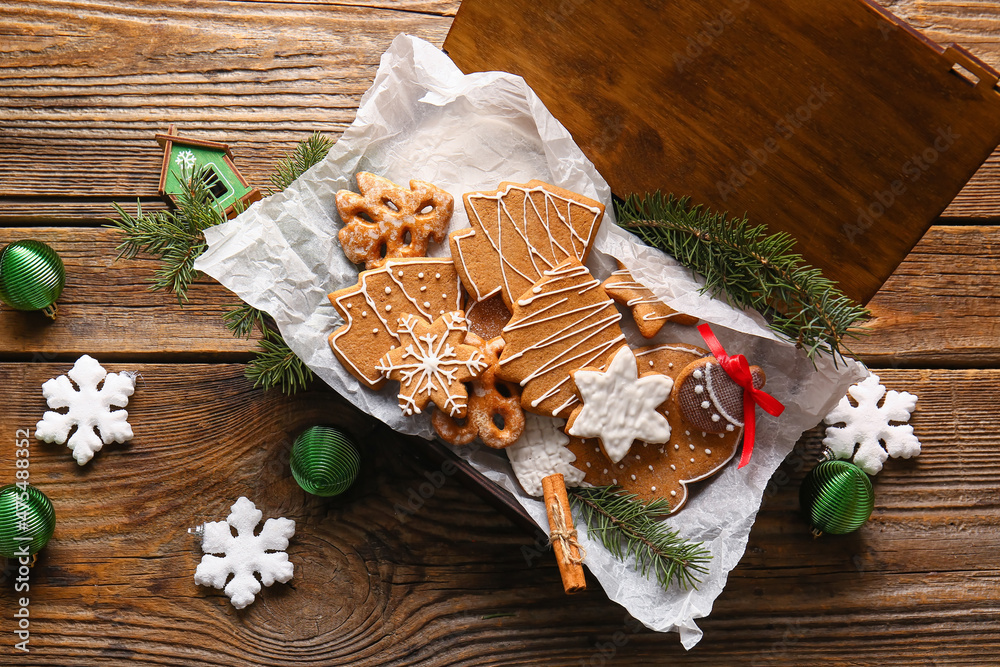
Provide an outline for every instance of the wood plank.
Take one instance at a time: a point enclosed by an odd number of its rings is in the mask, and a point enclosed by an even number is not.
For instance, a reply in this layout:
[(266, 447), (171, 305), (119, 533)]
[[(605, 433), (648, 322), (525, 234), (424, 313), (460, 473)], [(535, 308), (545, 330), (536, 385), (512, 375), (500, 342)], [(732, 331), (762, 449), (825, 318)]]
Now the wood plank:
[[(155, 196), (160, 150), (151, 137), (175, 122), (183, 134), (231, 143), (237, 163), (254, 184), (265, 185), (273, 163), (314, 130), (337, 135), (352, 121), (361, 95), (369, 87), (382, 53), (397, 34), (406, 32), (441, 44), (458, 2), (382, 3), (382, 10), (359, 3), (162, 2), (140, 7), (128, 2), (60, 2), (48, 0), (25, 12), (22, 3), (0, 2), (0, 25), (4, 25), (0, 64), (0, 178), (0, 196), (109, 196), (127, 192), (139, 196)], [(107, 169), (109, 159), (117, 168)]]
[[(150, 258), (114, 261), (118, 236), (114, 230), (4, 229), (0, 231), (0, 244), (31, 237), (46, 241), (59, 250), (68, 266), (68, 287), (60, 301), (63, 316), (53, 324), (40, 317), (4, 310), (0, 320), (1, 354), (75, 355), (85, 351), (133, 356), (179, 355), (196, 360), (201, 355), (246, 354), (253, 345), (233, 338), (221, 323), (221, 314), (237, 299), (211, 279), (203, 279), (191, 290), (192, 301), (182, 309), (169, 294), (148, 292), (145, 286), (157, 264)], [(996, 321), (1000, 321), (1000, 281), (995, 274), (995, 250), (1000, 247), (1000, 230), (988, 227), (934, 227), (870, 304), (875, 315), (871, 334), (854, 343), (851, 348), (872, 366), (903, 365), (964, 366), (1000, 364)], [(120, 335), (109, 335), (108, 325)], [(948, 310), (939, 306), (946, 299)]]
[(22, 313), (0, 306), (0, 358), (33, 360), (74, 359), (85, 352), (103, 359), (168, 359), (231, 361), (248, 359), (257, 343), (233, 337), (223, 324), (222, 315), (241, 300), (212, 279), (202, 276), (189, 291), (189, 300), (182, 308), (174, 295), (147, 289), (159, 264), (151, 258), (141, 257), (134, 260), (116, 260), (120, 235), (112, 229), (0, 228), (0, 246), (26, 237), (49, 243), (60, 255), (66, 267), (67, 284), (57, 303), (59, 314), (54, 322), (39, 313)]
[[(190, 135), (230, 142), (242, 171), (254, 185), (265, 187), (274, 163), (314, 130), (338, 136), (353, 119), (358, 100), (373, 78), (379, 55), (396, 33), (406, 31), (440, 45), (459, 2), (409, 2), (399, 11), (373, 12), (362, 2), (340, 12), (344, 3), (226, 3), (232, 16), (220, 24), (211, 11), (173, 3), (156, 24), (165, 26), (165, 36), (150, 43), (140, 32), (131, 11), (93, 18), (108, 3), (35, 3), (38, 12), (25, 13), (20, 3), (0, 3), (0, 24), (4, 25), (0, 64), (0, 190), (0, 225), (88, 224), (88, 219), (103, 216), (108, 198), (126, 193), (131, 197), (155, 197), (160, 153), (151, 136), (175, 121)], [(957, 11), (951, 2), (886, 1), (886, 5), (937, 41), (958, 41), (991, 65), (1000, 68), (1000, 19), (989, 2), (962, 5)], [(946, 217), (983, 220), (1000, 217), (1000, 154), (994, 153), (945, 212)], [(202, 45), (187, 56), (175, 48), (176, 40), (191, 40)], [(42, 194), (68, 197), (42, 204), (29, 198)], [(123, 44), (112, 59), (103, 50), (106, 43)], [(198, 21), (213, 19), (214, 33), (202, 30)], [(143, 53), (143, 62), (129, 61), (128, 53)], [(117, 168), (106, 169), (106, 159), (114, 159)], [(393, 11), (400, 3), (378, 3)], [(79, 19), (78, 8), (90, 13)]]
[[(872, 521), (855, 535), (814, 540), (796, 514), (797, 484), (817, 452), (819, 432), (808, 433), (776, 479), (751, 536), (750, 548), (703, 627), (707, 636), (694, 652), (685, 655), (675, 636), (641, 630), (595, 584), (568, 604), (550, 551), (526, 561), (539, 548), (522, 532), (439, 470), (415, 458), (411, 443), (364, 417), (331, 392), (311, 391), (291, 399), (250, 389), (239, 365), (171, 365), (126, 363), (106, 365), (111, 371), (138, 370), (144, 377), (128, 408), (136, 438), (128, 445), (108, 445), (87, 467), (77, 467), (64, 446), (32, 443), (30, 478), (52, 498), (59, 517), (55, 537), (30, 574), (31, 654), (18, 664), (89, 665), (110, 659), (143, 665), (248, 665), (285, 664), (431, 665), (600, 664), (656, 664), (682, 658), (692, 664), (844, 664), (919, 665), (931, 651), (942, 663), (991, 664), (1000, 645), (995, 591), (1000, 575), (996, 442), (991, 425), (1000, 417), (1000, 407), (980, 397), (1000, 387), (1000, 371), (886, 370), (881, 377), (891, 388), (912, 390), (921, 397), (912, 423), (924, 446), (920, 459), (889, 462), (875, 481), (877, 509)], [(288, 552), (297, 570), (292, 582), (263, 590), (254, 606), (234, 612), (220, 591), (193, 585), (200, 549), (185, 529), (206, 520), (220, 520), (239, 495), (248, 495), (267, 516), (287, 516), (298, 523)], [(287, 468), (289, 446), (298, 430), (317, 422), (341, 424), (366, 446), (360, 482), (343, 498), (324, 501), (298, 490)], [(0, 419), (0, 433), (33, 427), (45, 407), (38, 387), (46, 379), (69, 369), (69, 363), (0, 364), (0, 380), (11, 398)], [(10, 638), (17, 596), (0, 596), (0, 634)], [(0, 448), (0, 472), (12, 479), (13, 446)]]
[[(4, 358), (61, 355), (62, 360), (87, 351), (119, 357), (198, 360), (247, 358), (254, 344), (234, 339), (222, 324), (221, 315), (239, 300), (213, 280), (203, 277), (190, 292), (191, 303), (181, 308), (170, 294), (149, 292), (146, 286), (158, 264), (149, 257), (115, 261), (118, 233), (110, 229), (0, 228), (0, 245), (23, 238), (36, 238), (52, 244), (62, 255), (67, 267), (68, 285), (59, 303), (62, 315), (54, 324), (43, 317), (0, 309), (0, 353)], [(859, 358), (873, 367), (911, 366), (950, 367), (1000, 366), (1000, 228), (980, 226), (933, 226), (869, 305), (875, 316), (870, 325), (871, 333), (849, 345)]]
[(923, 238), (869, 304), (874, 315), (870, 334), (848, 345), (863, 361), (874, 366), (972, 367), (1000, 365), (1000, 260), (1000, 231), (995, 227), (969, 226), (934, 226)]

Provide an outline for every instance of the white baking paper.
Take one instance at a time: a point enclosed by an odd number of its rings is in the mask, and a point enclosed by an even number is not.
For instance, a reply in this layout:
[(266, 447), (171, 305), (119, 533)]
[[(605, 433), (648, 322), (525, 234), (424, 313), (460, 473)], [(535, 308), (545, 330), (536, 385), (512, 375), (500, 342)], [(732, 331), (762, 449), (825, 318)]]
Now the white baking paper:
[[(400, 34), (382, 57), (373, 85), (363, 97), (354, 123), (347, 129), (325, 159), (282, 192), (256, 204), (236, 219), (205, 231), (209, 248), (195, 264), (250, 304), (271, 314), (288, 344), (322, 380), (363, 409), (400, 432), (432, 438), (428, 416), (403, 417), (392, 389), (374, 392), (362, 386), (340, 366), (327, 344), (328, 335), (341, 323), (326, 295), (356, 282), (358, 269), (344, 257), (336, 238), (341, 224), (334, 205), (337, 190), (356, 189), (353, 174), (368, 170), (405, 185), (411, 179), (427, 180), (452, 193), (457, 203), (449, 231), (469, 227), (461, 199), (464, 192), (495, 188), (500, 181), (524, 182), (536, 178), (602, 201), (608, 208), (588, 266), (602, 280), (615, 268), (613, 258), (620, 258), (636, 276), (674, 307), (709, 321), (729, 354), (741, 353), (766, 370), (766, 389), (787, 407), (779, 420), (758, 410), (757, 442), (750, 465), (738, 471), (735, 462), (694, 492), (686, 508), (668, 521), (686, 538), (702, 541), (712, 551), (711, 570), (696, 590), (662, 589), (585, 537), (585, 526), (578, 524), (587, 553), (586, 563), (610, 596), (644, 624), (657, 631), (677, 630), (686, 649), (696, 645), (702, 634), (694, 619), (708, 616), (731, 571), (740, 561), (768, 480), (804, 430), (815, 425), (865, 372), (859, 364), (820, 360), (816, 367), (788, 343), (778, 340), (757, 313), (741, 311), (699, 293), (700, 283), (667, 255), (647, 247), (614, 225), (610, 187), (520, 76), (497, 72), (464, 75), (440, 50), (417, 38)], [(549, 530), (542, 503), (522, 493), (503, 452), (457, 450), (489, 478), (515, 495), (544, 531)], [(668, 324), (653, 342), (678, 341), (705, 346), (694, 328)], [(651, 344), (638, 336), (627, 313), (621, 322), (633, 345)], [(430, 250), (435, 256), (449, 253), (446, 242)], [(663, 174), (663, 188), (670, 190), (670, 174)]]

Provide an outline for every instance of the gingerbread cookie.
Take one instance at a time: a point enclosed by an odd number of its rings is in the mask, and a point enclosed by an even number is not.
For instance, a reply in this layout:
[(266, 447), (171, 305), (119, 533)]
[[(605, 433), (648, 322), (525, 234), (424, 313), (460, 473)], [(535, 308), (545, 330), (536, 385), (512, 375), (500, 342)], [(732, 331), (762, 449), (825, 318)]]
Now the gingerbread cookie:
[(671, 430), (668, 420), (656, 410), (670, 395), (674, 380), (668, 375), (653, 372), (639, 375), (637, 360), (628, 346), (623, 344), (612, 356), (605, 371), (594, 368), (581, 369), (570, 372), (582, 402), (570, 415), (566, 427), (566, 434), (583, 438), (598, 438), (605, 452), (613, 463), (618, 463), (627, 454), (635, 439), (652, 444), (661, 444), (669, 441)]
[[(572, 438), (568, 447), (577, 459), (573, 465), (585, 473), (584, 481), (594, 485), (617, 485), (645, 499), (665, 498), (673, 511), (679, 510), (689, 498), (688, 485), (713, 475), (732, 460), (739, 445), (741, 430), (716, 434), (696, 430), (673, 408), (669, 399), (658, 410), (667, 417), (671, 431), (670, 439), (666, 444), (634, 443), (627, 455), (617, 463), (612, 463), (604, 453), (597, 439)], [(708, 351), (689, 345), (674, 344), (640, 348), (634, 352), (639, 368), (668, 375), (674, 378), (674, 392), (678, 385), (678, 377), (688, 365), (704, 357)]]
[(631, 309), (632, 315), (641, 335), (646, 338), (653, 338), (668, 321), (686, 325), (695, 325), (698, 321), (697, 317), (678, 312), (665, 304), (647, 287), (634, 279), (623, 263), (617, 261), (618, 268), (603, 284), (605, 291), (614, 301)]
[(330, 345), (335, 355), (348, 372), (369, 388), (378, 389), (385, 384), (385, 378), (375, 370), (375, 365), (384, 354), (400, 343), (396, 330), (398, 319), (408, 314), (417, 315), (429, 323), (445, 313), (462, 310), (462, 291), (453, 263), (447, 258), (390, 259), (382, 268), (361, 272), (357, 285), (329, 294), (331, 302), (346, 323), (329, 336)]
[(466, 318), (469, 324), (469, 330), (485, 340), (491, 340), (500, 336), (503, 328), (511, 318), (511, 313), (504, 303), (501, 295), (498, 293), (482, 301), (474, 301), (468, 304), (466, 311)]
[[(694, 429), (711, 433), (731, 432), (743, 426), (744, 390), (730, 378), (713, 356), (690, 363), (679, 375), (676, 390), (671, 398), (675, 408)], [(764, 386), (765, 376), (760, 366), (750, 366), (750, 372), (753, 379), (753, 386), (758, 389)]]
[(497, 377), (520, 384), (522, 388), (521, 404), (526, 411), (560, 417), (567, 417), (579, 401), (569, 372), (588, 366), (596, 366), (625, 341), (619, 325), (621, 315), (604, 292), (600, 284), (578, 260), (570, 257), (553, 269), (544, 271), (541, 279), (523, 294), (515, 304), (512, 318), (502, 331), (506, 343), (499, 361)]
[(520, 405), (520, 386), (496, 379), (495, 375), (498, 358), (504, 344), (503, 338), (495, 338), (487, 343), (471, 332), (467, 336), (465, 342), (476, 347), (483, 353), (487, 367), (479, 376), (469, 382), (467, 389), (469, 393), (467, 414), (464, 425), (440, 410), (435, 410), (432, 414), (431, 422), (439, 436), (452, 445), (466, 445), (478, 436), (487, 446), (498, 449), (505, 448), (516, 442), (524, 430), (525, 420), (524, 413)]
[(364, 264), (366, 269), (373, 269), (381, 266), (390, 258), (426, 256), (429, 239), (442, 243), (454, 206), (454, 198), (447, 192), (425, 181), (411, 180), (409, 189), (405, 189), (382, 177), (366, 172), (355, 175), (361, 195), (343, 189), (336, 194), (336, 205), (340, 216), (345, 225), (337, 235), (345, 254), (352, 262)]
[(431, 402), (452, 417), (466, 416), (468, 396), (463, 383), (479, 375), (487, 367), (483, 355), (476, 347), (463, 343), (467, 333), (467, 326), (462, 311), (444, 314), (430, 325), (413, 315), (402, 316), (398, 322), (399, 345), (384, 355), (375, 368), (387, 378), (401, 383), (398, 399), (404, 415), (418, 414)]
[(584, 473), (572, 465), (577, 457), (565, 446), (571, 441), (562, 429), (564, 422), (550, 417), (527, 413), (523, 436), (505, 450), (517, 479), (527, 494), (536, 497), (543, 496), (542, 479), (554, 474), (562, 474), (567, 487), (584, 485)]
[(598, 202), (569, 191), (535, 180), (523, 184), (503, 182), (496, 191), (472, 192), (463, 196), (471, 227), (449, 234), (452, 254), (465, 288), (476, 301), (481, 301), (499, 291), (507, 307), (512, 310), (516, 299), (542, 276), (543, 271), (553, 268), (567, 258), (585, 262), (604, 211), (604, 206)]

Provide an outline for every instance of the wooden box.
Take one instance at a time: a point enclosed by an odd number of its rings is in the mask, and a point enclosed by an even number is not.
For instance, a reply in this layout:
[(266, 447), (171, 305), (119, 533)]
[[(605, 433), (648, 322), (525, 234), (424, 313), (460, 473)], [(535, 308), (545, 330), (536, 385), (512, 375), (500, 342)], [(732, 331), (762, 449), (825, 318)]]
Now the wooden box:
[[(866, 304), (1000, 141), (1000, 93), (997, 73), (958, 45), (939, 46), (873, 2), (865, 0), (696, 0), (666, 3), (625, 0), (464, 0), (443, 47), (464, 72), (502, 70), (523, 76), (610, 183), (616, 196), (659, 190), (692, 197), (694, 201), (793, 234), (806, 261), (820, 268), (852, 297)], [(459, 478), (529, 531), (538, 530), (516, 500), (461, 461)], [(437, 461), (457, 458), (441, 443), (429, 443), (429, 451)]]
[(959, 46), (940, 47), (873, 2), (862, 0), (697, 0), (663, 3), (628, 0), (464, 0), (443, 48), (464, 72), (502, 70), (521, 75), (568, 130), (619, 196), (657, 190), (691, 196), (694, 201), (794, 235), (805, 260), (838, 282), (848, 295), (866, 304), (1000, 141), (1000, 93), (997, 73)]

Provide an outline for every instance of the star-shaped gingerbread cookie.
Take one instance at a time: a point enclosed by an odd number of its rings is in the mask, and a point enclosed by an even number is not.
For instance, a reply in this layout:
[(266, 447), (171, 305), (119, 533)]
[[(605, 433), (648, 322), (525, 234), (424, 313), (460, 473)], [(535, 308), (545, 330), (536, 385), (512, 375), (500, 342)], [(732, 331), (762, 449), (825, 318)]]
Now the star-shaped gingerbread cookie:
[(583, 403), (571, 413), (566, 426), (566, 434), (579, 437), (595, 437), (600, 439), (606, 453), (613, 463), (617, 463), (623, 459), (634, 441), (639, 440), (650, 443), (661, 444), (667, 442), (671, 433), (669, 421), (656, 410), (670, 395), (674, 382), (669, 375), (658, 373), (639, 375), (636, 357), (625, 344), (611, 358), (606, 371), (593, 368), (580, 369), (571, 373)]
[(646, 286), (635, 280), (627, 268), (619, 260), (617, 269), (602, 285), (605, 291), (614, 301), (631, 309), (634, 320), (642, 336), (649, 339), (655, 336), (668, 321), (684, 325), (695, 325), (699, 318), (676, 311), (667, 306)]
[(404, 415), (418, 414), (431, 402), (448, 415), (460, 418), (466, 416), (468, 399), (467, 392), (463, 383), (479, 375), (487, 366), (483, 355), (476, 347), (462, 343), (467, 333), (467, 324), (462, 311), (445, 313), (430, 325), (411, 314), (399, 319), (397, 333), (401, 343), (383, 356), (375, 368), (388, 379), (400, 382), (399, 403)]

